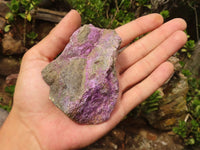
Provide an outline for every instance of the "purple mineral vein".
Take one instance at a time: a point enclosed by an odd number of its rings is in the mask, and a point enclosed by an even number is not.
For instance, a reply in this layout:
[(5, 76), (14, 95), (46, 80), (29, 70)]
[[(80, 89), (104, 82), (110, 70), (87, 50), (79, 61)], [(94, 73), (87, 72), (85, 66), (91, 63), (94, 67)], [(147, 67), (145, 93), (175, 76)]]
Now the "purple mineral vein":
[(54, 104), (64, 112), (70, 118), (78, 123), (83, 124), (96, 124), (101, 123), (109, 119), (112, 112), (117, 101), (119, 91), (119, 87), (115, 67), (115, 62), (117, 54), (117, 50), (119, 47), (121, 40), (120, 38), (114, 30), (103, 29), (97, 28), (90, 24), (91, 25), (85, 25), (74, 32), (70, 39), (70, 42), (66, 46), (62, 54), (53, 61), (43, 69), (42, 74), (43, 78), (50, 87), (50, 98)]

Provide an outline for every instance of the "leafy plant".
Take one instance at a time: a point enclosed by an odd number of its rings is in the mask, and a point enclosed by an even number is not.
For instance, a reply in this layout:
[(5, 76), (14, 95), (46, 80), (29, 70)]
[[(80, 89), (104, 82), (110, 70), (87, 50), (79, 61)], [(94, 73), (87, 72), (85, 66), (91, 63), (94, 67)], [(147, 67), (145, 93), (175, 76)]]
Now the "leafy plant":
[(8, 12), (5, 17), (5, 19), (6, 19), (10, 22), (14, 21), (14, 17), (13, 13), (9, 12)]
[(136, 0), (136, 2), (140, 4), (142, 6), (146, 5), (150, 3), (150, 0)]
[(32, 31), (33, 32), (28, 33), (27, 36), (31, 41), (30, 42), (30, 43), (32, 46), (35, 42), (35, 40), (38, 36), (38, 34)]
[[(11, 11), (12, 12), (8, 12), (6, 16), (6, 20), (7, 19), (10, 21), (14, 21), (14, 19), (17, 15), (29, 21), (31, 21), (31, 12), (30, 14), (31, 10), (32, 10), (38, 5), (40, 1), (38, 0), (11, 0), (11, 2), (7, 4), (9, 8)], [(20, 8), (23, 9), (25, 10), (21, 12), (20, 9)]]
[[(15, 85), (10, 85), (12, 86), (6, 86), (4, 90), (6, 90), (4, 91), (8, 93), (13, 97), (15, 89)], [(1, 104), (0, 102), (0, 108), (2, 108), (7, 111), (10, 112), (10, 111), (12, 107), (12, 101), (10, 101), (9, 104)], [(0, 101), (4, 99), (0, 97)]]
[(15, 85), (10, 85), (12, 86), (6, 86), (5, 88), (5, 92), (6, 92), (12, 95), (13, 97), (15, 89)]
[(134, 19), (134, 14), (131, 10), (132, 5), (130, 4), (133, 3), (129, 0), (120, 0), (122, 1), (114, 0), (116, 1), (110, 0), (105, 1), (101, 0), (69, 0), (69, 1), (74, 8), (79, 11), (79, 12), (82, 16), (82, 20), (83, 24), (86, 24), (91, 23), (95, 25), (96, 26), (104, 28), (115, 28), (128, 22)]
[[(135, 17), (138, 17), (144, 13), (142, 8), (148, 8), (148, 12), (145, 13), (150, 13), (151, 11), (151, 1), (149, 0), (134, 0), (136, 1), (128, 0), (105, 0), (107, 1), (101, 0), (69, 0), (69, 2), (72, 6), (74, 8), (79, 11), (82, 17), (82, 23), (85, 24), (91, 23), (95, 25), (96, 26), (103, 28), (115, 28), (122, 25), (135, 19)], [(165, 18), (169, 17), (169, 10), (165, 10), (160, 13), (163, 15), (164, 19)], [(138, 14), (138, 11), (142, 11), (140, 12)]]
[[(181, 50), (179, 51), (183, 54), (181, 55), (185, 55), (188, 57), (186, 58), (191, 58), (192, 54), (193, 50), (194, 52), (195, 45), (195, 41), (193, 40), (188, 40)], [(189, 34), (188, 36), (187, 34), (188, 38), (190, 38)]]
[(151, 5), (150, 0), (136, 0), (136, 6), (141, 6), (146, 7), (150, 9), (151, 9)]
[(31, 22), (32, 18), (31, 11), (37, 7), (37, 6), (40, 2), (40, 0), (11, 0), (10, 3), (7, 4), (10, 10), (11, 11), (7, 13), (5, 17), (8, 21), (9, 24), (5, 26), (4, 31), (7, 32), (10, 30), (10, 24), (14, 21), (16, 20), (17, 16), (19, 16), (24, 19), (24, 31), (23, 40), (24, 46), (26, 43), (26, 35), (27, 21), (30, 22)]
[(7, 32), (9, 32), (11, 27), (10, 23), (8, 26), (7, 24), (4, 28), (4, 31)]
[(162, 98), (161, 94), (160, 96), (160, 91), (156, 90), (158, 91), (156, 91), (148, 98), (144, 101), (141, 105), (142, 112), (148, 114), (159, 109), (159, 102)]
[(187, 99), (186, 97), (188, 108), (188, 113), (189, 119), (188, 119), (185, 121), (180, 121), (178, 126), (173, 128), (173, 132), (177, 134), (184, 140), (186, 146), (187, 145), (200, 145), (200, 79), (198, 79), (191, 77), (192, 73), (188, 70), (183, 70), (182, 73), (188, 78), (189, 90), (187, 94)]
[(185, 145), (199, 145), (200, 143), (200, 126), (198, 122), (194, 119), (191, 119), (193, 120), (187, 122), (183, 121), (180, 121), (178, 126), (173, 128), (173, 132), (180, 136), (184, 141)]
[(182, 69), (182, 73), (187, 77), (191, 76), (192, 74), (189, 70), (185, 69)]
[(164, 10), (159, 13), (164, 17), (162, 18), (167, 19), (170, 15), (169, 16), (169, 11), (168, 10)]
[(136, 118), (145, 114), (149, 114), (158, 110), (159, 108), (159, 103), (162, 98), (161, 93), (160, 95), (160, 91), (156, 90), (158, 91), (155, 91), (152, 95), (139, 105), (131, 111), (128, 115), (130, 117), (136, 117)]
[(12, 107), (9, 105), (4, 105), (0, 104), (0, 108), (1, 108), (9, 112), (10, 112)]
[(185, 138), (187, 137), (187, 129), (186, 122), (184, 121), (179, 121), (179, 123), (178, 127), (174, 127), (173, 130), (173, 132), (179, 135), (180, 137)]

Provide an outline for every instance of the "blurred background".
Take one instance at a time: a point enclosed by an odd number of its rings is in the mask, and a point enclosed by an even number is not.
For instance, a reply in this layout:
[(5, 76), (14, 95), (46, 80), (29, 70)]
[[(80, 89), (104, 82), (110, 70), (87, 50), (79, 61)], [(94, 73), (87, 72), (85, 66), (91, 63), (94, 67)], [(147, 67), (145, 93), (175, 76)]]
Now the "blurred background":
[[(186, 32), (188, 36), (188, 41), (176, 54), (168, 60), (175, 65), (175, 72), (171, 79), (167, 82), (144, 102), (127, 115), (121, 123), (110, 132), (98, 141), (83, 149), (88, 150), (99, 150), (103, 149), (110, 150), (158, 150), (162, 149), (171, 150), (194, 149), (198, 150), (200, 145), (200, 39), (200, 0), (8, 0), (0, 0), (0, 127), (12, 108), (13, 95), (21, 61), (24, 54), (30, 48), (36, 44), (47, 35), (52, 28), (72, 9), (76, 9), (81, 14), (82, 20), (82, 24), (92, 24), (101, 28), (109, 28), (113, 29), (139, 17), (152, 13), (158, 13), (162, 15), (165, 21), (179, 17), (185, 19), (188, 25)], [(133, 42), (141, 38), (142, 36), (135, 39)]]

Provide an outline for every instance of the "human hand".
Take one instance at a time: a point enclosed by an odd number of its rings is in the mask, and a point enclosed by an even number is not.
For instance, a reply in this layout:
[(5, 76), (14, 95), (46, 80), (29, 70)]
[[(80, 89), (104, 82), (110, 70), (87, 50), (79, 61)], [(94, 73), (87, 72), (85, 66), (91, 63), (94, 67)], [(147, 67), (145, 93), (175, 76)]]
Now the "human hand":
[[(153, 14), (142, 17), (116, 29), (116, 31), (122, 39), (121, 47), (125, 47), (134, 39), (139, 36), (149, 32), (147, 35), (126, 47), (118, 56), (116, 64), (117, 70), (119, 74), (118, 78), (120, 86), (120, 96), (110, 119), (102, 124), (94, 125), (80, 125), (72, 121), (49, 100), (49, 86), (43, 80), (41, 74), (42, 69), (49, 63), (63, 50), (71, 35), (81, 24), (81, 19), (78, 13), (73, 10), (52, 30), (50, 34), (39, 43), (28, 51), (23, 58), (20, 71), (15, 90), (13, 107), (8, 118), (0, 131), (0, 144), (5, 146), (5, 139), (12, 137), (7, 148), (17, 141), (17, 145), (14, 145), (15, 149), (18, 145), (18, 149), (43, 149), (52, 150), (75, 149), (83, 147), (90, 144), (100, 138), (115, 126), (135, 107), (149, 96), (165, 82), (173, 74), (173, 65), (166, 60), (183, 46), (187, 38), (183, 31), (186, 27), (186, 23), (181, 19), (174, 19), (162, 25), (163, 21), (162, 17), (157, 14)], [(12, 135), (15, 130), (15, 136)]]

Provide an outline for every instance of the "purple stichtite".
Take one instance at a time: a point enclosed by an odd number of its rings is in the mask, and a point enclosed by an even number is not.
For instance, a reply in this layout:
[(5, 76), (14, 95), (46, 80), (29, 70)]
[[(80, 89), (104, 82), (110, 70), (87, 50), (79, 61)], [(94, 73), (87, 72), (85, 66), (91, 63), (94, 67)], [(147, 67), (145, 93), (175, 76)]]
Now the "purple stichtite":
[(119, 92), (119, 87), (115, 65), (116, 58), (118, 53), (117, 51), (119, 47), (121, 42), (120, 38), (114, 30), (104, 29), (97, 28), (90, 24), (91, 25), (84, 25), (74, 32), (64, 50), (60, 55), (43, 69), (42, 74), (44, 80), (50, 87), (50, 94), (49, 96), (53, 103), (59, 108), (70, 118), (76, 122), (82, 124), (96, 124), (101, 123), (109, 119), (112, 112), (117, 101), (118, 96)]

